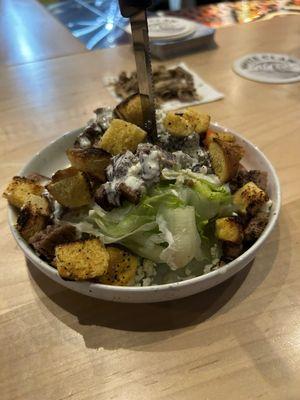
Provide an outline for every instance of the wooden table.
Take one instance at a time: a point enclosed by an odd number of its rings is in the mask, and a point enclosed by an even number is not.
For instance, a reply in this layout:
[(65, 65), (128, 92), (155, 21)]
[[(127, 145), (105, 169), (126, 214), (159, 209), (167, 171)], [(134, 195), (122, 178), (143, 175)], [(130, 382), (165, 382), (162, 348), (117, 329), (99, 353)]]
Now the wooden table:
[[(300, 187), (299, 183), (300, 163), (300, 84), (278, 85), (256, 83), (241, 78), (232, 72), (231, 65), (236, 58), (250, 52), (259, 51), (285, 52), (300, 57), (300, 20), (296, 15), (269, 21), (217, 30), (219, 49), (186, 57), (184, 61), (225, 95), (225, 100), (198, 107), (210, 112), (215, 120), (241, 132), (263, 150), (278, 171), (283, 193), (282, 210), (279, 224), (253, 263), (231, 279), (216, 288), (183, 300), (167, 303), (143, 305), (116, 304), (92, 299), (69, 291), (51, 281), (26, 262), (10, 234), (6, 219), (6, 202), (0, 201), (1, 247), (0, 272), (0, 390), (2, 400), (123, 399), (177, 399), (242, 400), (246, 399), (295, 400), (300, 399)], [(92, 110), (102, 104), (114, 104), (101, 83), (102, 76), (133, 68), (133, 57), (128, 47), (76, 55), (13, 67), (0, 67), (0, 132), (1, 192), (7, 182), (35, 152), (65, 131), (81, 126), (91, 117)]]

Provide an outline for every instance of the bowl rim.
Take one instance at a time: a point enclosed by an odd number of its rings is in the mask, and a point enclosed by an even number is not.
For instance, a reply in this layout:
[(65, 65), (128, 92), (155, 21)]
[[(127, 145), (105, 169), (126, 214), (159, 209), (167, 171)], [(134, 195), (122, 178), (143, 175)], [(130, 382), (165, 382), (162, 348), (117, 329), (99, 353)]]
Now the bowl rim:
[[(251, 255), (256, 253), (268, 237), (273, 229), (278, 219), (281, 205), (281, 192), (279, 179), (272, 164), (260, 149), (240, 134), (215, 122), (211, 122), (209, 127), (216, 130), (229, 132), (235, 135), (240, 141), (244, 142), (257, 153), (267, 166), (271, 172), (275, 189), (273, 205), (270, 215), (268, 224), (262, 234), (252, 246), (234, 260), (217, 269), (196, 277), (186, 279), (182, 281), (150, 286), (115, 286), (87, 281), (68, 281), (60, 277), (56, 269), (46, 262), (41, 259), (21, 236), (14, 225), (15, 208), (8, 204), (8, 221), (11, 232), (17, 243), (24, 253), (26, 257), (36, 265), (38, 264), (40, 270), (48, 276), (52, 275), (56, 281), (61, 281), (61, 285), (67, 282), (72, 282), (72, 286), (76, 285), (82, 288), (85, 286), (89, 292), (100, 290), (104, 292), (110, 292), (116, 295), (130, 293), (145, 293), (153, 291), (158, 292), (163, 292), (171, 289), (182, 288), (208, 280), (212, 280), (216, 277), (227, 273), (233, 270), (247, 258), (251, 259)], [(25, 165), (18, 174), (22, 176), (30, 163), (39, 158), (42, 152), (46, 151), (50, 147), (57, 142), (63, 141), (66, 136), (70, 136), (80, 132), (83, 128), (79, 128), (68, 132), (53, 140), (46, 146), (34, 155)]]

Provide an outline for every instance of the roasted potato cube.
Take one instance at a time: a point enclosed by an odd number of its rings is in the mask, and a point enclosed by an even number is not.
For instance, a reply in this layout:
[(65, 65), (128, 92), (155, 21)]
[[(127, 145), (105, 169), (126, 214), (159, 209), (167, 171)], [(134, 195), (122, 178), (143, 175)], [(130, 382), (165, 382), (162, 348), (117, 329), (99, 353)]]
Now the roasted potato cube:
[(49, 216), (40, 213), (40, 209), (41, 208), (30, 202), (23, 206), (17, 219), (17, 223), (16, 227), (19, 232), (24, 239), (28, 241), (37, 233), (44, 229), (50, 222)]
[(211, 130), (208, 130), (205, 136), (204, 143), (204, 144), (207, 148), (211, 142), (215, 139), (218, 139), (222, 141), (234, 143), (236, 140), (234, 135), (230, 133), (226, 132), (215, 132)]
[(89, 239), (82, 241), (78, 241), (59, 245), (55, 247), (55, 258), (53, 264), (57, 269), (60, 276), (67, 279), (80, 281), (99, 277), (105, 274), (108, 271), (109, 255), (105, 248), (99, 239), (93, 238), (95, 239)]
[(227, 182), (233, 178), (236, 174), (238, 170), (239, 166), (239, 162), (244, 154), (242, 147), (233, 143), (227, 142), (222, 141), (218, 139), (214, 139), (209, 145), (208, 149), (210, 156), (213, 169), (215, 173), (219, 178), (222, 183)]
[(137, 268), (138, 262), (136, 257), (127, 251), (118, 248), (116, 247), (110, 246), (106, 248), (109, 255), (109, 263), (108, 270), (106, 274), (100, 277), (99, 281), (104, 284), (122, 286), (129, 284), (133, 279), (135, 275)]
[(237, 191), (233, 194), (233, 203), (238, 207), (240, 212), (244, 214), (248, 213), (254, 215), (258, 210), (268, 199), (268, 195), (253, 182), (248, 182)]
[(117, 119), (113, 119), (111, 122), (109, 127), (101, 138), (98, 146), (109, 153), (113, 155), (124, 153), (128, 150), (134, 152), (139, 144), (146, 138), (146, 132), (137, 126), (123, 120)]
[(260, 236), (268, 223), (268, 214), (264, 212), (260, 212), (252, 218), (250, 220), (245, 229), (245, 240), (248, 242), (255, 242)]
[(75, 148), (71, 148), (66, 151), (67, 156), (71, 163), (72, 167), (73, 167), (92, 176), (98, 178), (102, 182), (106, 181), (105, 170), (109, 164), (111, 156), (107, 153), (101, 149), (97, 148), (89, 148), (85, 149)]
[(49, 192), (53, 197), (59, 203), (64, 206), (70, 208), (75, 208), (83, 206), (89, 204), (91, 201), (91, 187), (89, 182), (85, 173), (77, 170), (77, 169), (71, 167), (63, 170), (59, 170), (53, 175), (52, 180), (46, 187)]
[(192, 126), (195, 133), (202, 134), (206, 132), (208, 130), (210, 122), (210, 115), (198, 112), (198, 111), (192, 109), (188, 109), (184, 111), (183, 117), (188, 121), (189, 121)]
[(184, 115), (185, 114), (172, 111), (168, 112), (163, 122), (163, 124), (168, 133), (172, 135), (173, 136), (180, 137), (184, 137), (188, 136), (193, 133), (193, 126), (188, 120), (184, 118)]
[(3, 194), (3, 197), (7, 199), (10, 204), (20, 209), (27, 201), (30, 195), (41, 196), (44, 190), (43, 186), (40, 185), (34, 181), (30, 179), (23, 177), (15, 176), (10, 183)]
[(117, 117), (126, 121), (134, 124), (142, 128), (144, 128), (143, 114), (142, 112), (141, 99), (139, 94), (133, 94), (124, 100), (119, 104), (115, 108), (114, 112)]
[(220, 240), (233, 243), (241, 243), (243, 239), (243, 229), (235, 217), (222, 217), (224, 218), (220, 218), (215, 221), (215, 231), (216, 237)]

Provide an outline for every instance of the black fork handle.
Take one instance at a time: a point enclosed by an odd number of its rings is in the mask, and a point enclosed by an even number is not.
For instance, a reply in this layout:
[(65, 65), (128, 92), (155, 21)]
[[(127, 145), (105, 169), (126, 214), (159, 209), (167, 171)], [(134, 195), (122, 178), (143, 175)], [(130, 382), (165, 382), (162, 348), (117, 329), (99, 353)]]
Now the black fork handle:
[(119, 4), (121, 13), (123, 17), (128, 18), (129, 18), (137, 14), (141, 11), (145, 10), (152, 5), (152, 1), (150, 0), (119, 0)]

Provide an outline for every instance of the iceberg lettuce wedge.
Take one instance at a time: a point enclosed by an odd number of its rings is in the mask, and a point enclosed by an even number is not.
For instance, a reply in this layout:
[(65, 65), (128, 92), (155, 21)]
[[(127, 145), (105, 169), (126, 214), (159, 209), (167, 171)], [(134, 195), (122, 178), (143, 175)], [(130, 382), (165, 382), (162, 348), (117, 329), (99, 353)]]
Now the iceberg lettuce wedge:
[[(165, 263), (173, 270), (179, 270), (194, 260), (202, 263), (213, 260), (216, 248), (219, 255), (220, 246), (214, 235), (214, 218), (231, 215), (234, 210), (232, 203), (232, 197), (228, 188), (220, 184), (217, 179), (187, 170), (166, 172), (167, 179), (150, 189), (137, 206), (126, 202), (120, 207), (108, 212), (95, 205), (86, 218), (76, 226), (82, 231), (101, 237), (104, 243), (119, 243), (125, 246), (138, 255), (158, 263)], [(214, 254), (209, 250), (214, 249)]]

